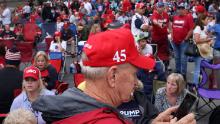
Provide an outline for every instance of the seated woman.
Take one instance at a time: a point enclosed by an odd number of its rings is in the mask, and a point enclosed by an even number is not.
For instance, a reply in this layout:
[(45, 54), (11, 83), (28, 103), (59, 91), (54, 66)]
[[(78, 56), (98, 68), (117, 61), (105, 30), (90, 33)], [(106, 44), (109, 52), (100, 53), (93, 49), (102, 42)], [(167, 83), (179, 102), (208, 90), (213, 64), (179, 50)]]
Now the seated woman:
[(61, 32), (56, 31), (54, 35), (54, 39), (51, 43), (49, 48), (50, 52), (65, 52), (66, 50), (67, 45), (67, 41), (61, 40)]
[(14, 29), (14, 34), (15, 32), (16, 38), (15, 39), (20, 41), (24, 41), (23, 29), (23, 25), (21, 23), (17, 23)]
[(5, 39), (15, 39), (15, 35), (16, 36), (14, 32), (10, 30), (10, 26), (9, 25), (5, 25), (5, 27), (4, 31), (0, 34), (0, 38)]
[(31, 105), (39, 96), (46, 95), (54, 95), (54, 93), (46, 89), (45, 88), (41, 79), (41, 74), (39, 69), (33, 66), (31, 66), (24, 69), (23, 82), (23, 92), (15, 98), (10, 109), (10, 111), (17, 110), (15, 109), (23, 108), (32, 111), (35, 116), (37, 120), (38, 124), (43, 124), (47, 123), (43, 120), (41, 114), (43, 113), (33, 110), (33, 109)]
[(161, 112), (165, 111), (168, 108), (172, 106), (180, 105), (180, 104), (184, 98), (185, 95), (187, 90), (185, 89), (186, 85), (186, 84), (182, 75), (177, 73), (171, 73), (167, 78), (167, 82), (166, 87), (161, 87), (163, 88), (158, 89), (155, 97), (155, 107), (159, 110), (157, 111)]
[(92, 25), (90, 30), (90, 34), (88, 35), (93, 35), (97, 33), (101, 32), (101, 28), (100, 24), (96, 23)]
[(56, 69), (51, 65), (49, 63), (48, 55), (43, 51), (39, 51), (35, 56), (33, 65), (39, 69), (42, 75), (44, 86), (45, 84), (46, 88), (50, 90), (55, 88), (56, 82), (58, 79), (58, 75)]

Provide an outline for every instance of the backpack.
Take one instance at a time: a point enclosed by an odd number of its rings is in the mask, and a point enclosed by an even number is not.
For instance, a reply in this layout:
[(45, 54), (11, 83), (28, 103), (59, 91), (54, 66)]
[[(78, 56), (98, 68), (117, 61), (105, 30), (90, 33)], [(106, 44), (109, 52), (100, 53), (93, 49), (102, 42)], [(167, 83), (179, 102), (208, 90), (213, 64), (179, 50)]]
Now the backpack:
[(219, 106), (215, 108), (211, 114), (211, 116), (209, 118), (209, 124), (220, 124), (220, 106)]

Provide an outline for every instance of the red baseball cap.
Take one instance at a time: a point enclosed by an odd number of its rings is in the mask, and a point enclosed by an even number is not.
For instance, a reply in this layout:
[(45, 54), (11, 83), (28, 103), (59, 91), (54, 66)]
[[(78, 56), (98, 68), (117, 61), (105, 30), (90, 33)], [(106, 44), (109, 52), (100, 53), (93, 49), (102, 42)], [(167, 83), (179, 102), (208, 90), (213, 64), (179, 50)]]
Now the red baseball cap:
[(135, 5), (135, 9), (142, 9), (145, 5), (145, 4), (141, 2), (142, 3), (138, 3)]
[(145, 56), (139, 54), (135, 45), (135, 42), (130, 30), (128, 29), (122, 28), (118, 28), (120, 29), (116, 29), (98, 33), (99, 34), (91, 35), (88, 40), (85, 44), (83, 50), (86, 55), (87, 55), (88, 59), (83, 61), (83, 64), (86, 66), (98, 67), (109, 66), (127, 63), (130, 63), (140, 68), (149, 69), (153, 69), (155, 65), (155, 60), (149, 57)]
[(204, 13), (205, 11), (205, 7), (201, 5), (197, 5), (199, 6), (196, 6), (196, 12), (199, 13)]
[(39, 78), (40, 72), (38, 68), (34, 66), (30, 66), (24, 69), (24, 76), (23, 77), (24, 79), (28, 77), (34, 78), (35, 80), (39, 80)]
[(69, 23), (64, 23), (63, 28), (67, 29), (69, 25), (67, 24)]
[(57, 31), (53, 34), (56, 36), (60, 36), (59, 37), (61, 36), (61, 32)]

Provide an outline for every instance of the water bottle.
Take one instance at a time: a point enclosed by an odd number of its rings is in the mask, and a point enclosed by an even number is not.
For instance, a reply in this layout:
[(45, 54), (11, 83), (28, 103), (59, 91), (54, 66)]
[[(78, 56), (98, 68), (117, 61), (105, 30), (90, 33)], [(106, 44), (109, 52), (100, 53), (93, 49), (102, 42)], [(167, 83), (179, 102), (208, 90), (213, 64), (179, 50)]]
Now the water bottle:
[(76, 69), (74, 64), (72, 63), (71, 62), (69, 70), (71, 74), (72, 74), (76, 73)]

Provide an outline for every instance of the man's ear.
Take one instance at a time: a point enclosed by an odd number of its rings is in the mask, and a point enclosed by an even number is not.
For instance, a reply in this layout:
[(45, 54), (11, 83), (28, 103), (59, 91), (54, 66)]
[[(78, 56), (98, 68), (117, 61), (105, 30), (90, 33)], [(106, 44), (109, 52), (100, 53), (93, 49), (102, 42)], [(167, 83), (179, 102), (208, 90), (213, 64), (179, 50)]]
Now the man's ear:
[(118, 67), (116, 66), (111, 66), (107, 72), (107, 79), (106, 79), (108, 83), (109, 86), (111, 87), (115, 87), (116, 83), (116, 76), (118, 71)]

